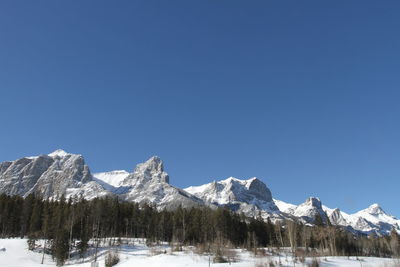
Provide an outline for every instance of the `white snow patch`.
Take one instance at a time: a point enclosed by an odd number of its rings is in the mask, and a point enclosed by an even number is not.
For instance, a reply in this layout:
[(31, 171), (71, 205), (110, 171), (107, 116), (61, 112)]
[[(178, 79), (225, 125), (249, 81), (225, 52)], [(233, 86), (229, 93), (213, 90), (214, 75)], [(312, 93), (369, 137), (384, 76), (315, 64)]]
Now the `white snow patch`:
[(58, 149), (52, 152), (53, 153), (48, 154), (48, 156), (53, 157), (64, 157), (68, 155), (72, 155), (69, 153), (68, 153), (65, 151), (61, 149)]
[(128, 172), (124, 170), (117, 170), (113, 171), (97, 173), (93, 174), (94, 177), (114, 187), (119, 187), (124, 179), (129, 175), (129, 172)]
[[(205, 254), (201, 255), (193, 253), (193, 248), (185, 247), (183, 252), (172, 252), (171, 247), (165, 244), (149, 248), (145, 244), (145, 240), (135, 239), (133, 245), (120, 245), (118, 252), (120, 261), (116, 266), (125, 267), (135, 266), (168, 267), (181, 267), (185, 266), (198, 267), (208, 266), (209, 257)], [(41, 263), (42, 255), (41, 253), (29, 251), (27, 247), (27, 239), (0, 239), (0, 248), (4, 248), (4, 251), (0, 250), (0, 267), (18, 266), (19, 267), (39, 267), (56, 266), (50, 255), (45, 254), (43, 266)], [(215, 264), (211, 262), (212, 266), (224, 267), (233, 266), (253, 267), (258, 265), (265, 266), (272, 261), (276, 264), (280, 262), (282, 266), (294, 266), (293, 259), (289, 254), (282, 251), (280, 256), (254, 257), (249, 251), (238, 249), (233, 249), (237, 255), (237, 262)], [(321, 266), (398, 266), (400, 260), (396, 259), (367, 257), (322, 257), (317, 259)], [(75, 267), (90, 267), (94, 255), (90, 255), (82, 260), (75, 258), (66, 262), (66, 266)], [(104, 266), (105, 255), (109, 249), (113, 250), (118, 248), (103, 247), (99, 249), (98, 258), (99, 266)], [(307, 258), (304, 264), (297, 262), (295, 266), (308, 266), (313, 259)], [(40, 246), (42, 241), (37, 241)]]
[(281, 211), (285, 213), (289, 213), (291, 214), (297, 207), (296, 205), (285, 202), (280, 200), (274, 199), (273, 200), (275, 204), (278, 208)]

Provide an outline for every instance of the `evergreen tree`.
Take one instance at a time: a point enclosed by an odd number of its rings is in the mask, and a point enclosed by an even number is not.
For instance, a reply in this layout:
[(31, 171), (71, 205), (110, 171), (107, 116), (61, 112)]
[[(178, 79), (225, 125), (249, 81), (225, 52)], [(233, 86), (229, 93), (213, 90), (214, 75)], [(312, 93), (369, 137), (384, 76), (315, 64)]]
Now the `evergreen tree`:
[(65, 262), (68, 257), (69, 247), (69, 234), (67, 230), (62, 228), (57, 232), (53, 245), (53, 256), (54, 256), (56, 260), (57, 266), (63, 266)]

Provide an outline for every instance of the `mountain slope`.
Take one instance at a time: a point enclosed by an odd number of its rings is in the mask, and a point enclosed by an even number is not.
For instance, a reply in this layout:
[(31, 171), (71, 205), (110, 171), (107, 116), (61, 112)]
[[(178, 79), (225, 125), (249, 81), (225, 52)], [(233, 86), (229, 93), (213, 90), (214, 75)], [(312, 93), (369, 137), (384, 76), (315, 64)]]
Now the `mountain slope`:
[(123, 181), (129, 174), (130, 173), (124, 170), (116, 170), (114, 171), (105, 172), (99, 173), (95, 173), (93, 174), (93, 178), (99, 183), (103, 183), (109, 185), (111, 185), (113, 187), (119, 187)]

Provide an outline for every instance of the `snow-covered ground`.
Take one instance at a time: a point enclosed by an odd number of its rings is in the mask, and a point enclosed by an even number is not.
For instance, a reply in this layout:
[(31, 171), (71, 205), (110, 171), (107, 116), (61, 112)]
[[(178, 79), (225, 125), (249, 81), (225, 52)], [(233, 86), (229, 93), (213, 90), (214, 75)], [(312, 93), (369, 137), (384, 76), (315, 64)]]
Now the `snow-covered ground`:
[[(172, 252), (170, 247), (166, 245), (153, 247), (147, 247), (143, 240), (135, 240), (133, 245), (121, 245), (118, 251), (120, 262), (115, 266), (122, 267), (140, 266), (153, 267), (173, 267), (188, 266), (193, 267), (208, 266), (209, 260), (208, 255), (197, 255), (192, 248), (187, 248), (180, 252)], [(43, 266), (56, 266), (49, 255), (45, 255), (44, 264), (41, 264), (42, 255), (37, 252), (32, 252), (27, 249), (27, 239), (0, 239), (0, 266), (36, 267)], [(269, 266), (268, 263), (273, 262), (275, 266), (279, 266), (277, 263), (281, 262), (282, 266), (307, 266), (313, 259), (307, 258), (305, 263), (300, 263), (299, 261), (294, 264), (290, 256), (279, 256), (254, 257), (250, 252), (241, 250), (235, 250), (236, 254), (237, 262), (231, 263), (211, 263), (211, 266), (225, 267), (229, 266), (260, 267)], [(379, 267), (400, 266), (400, 260), (397, 259), (375, 258), (362, 257), (358, 258), (353, 257), (349, 258), (345, 257), (323, 257), (318, 259), (320, 266), (364, 266)], [(66, 266), (77, 267), (91, 266), (92, 256), (89, 256), (83, 260), (72, 260), (66, 263)], [(108, 248), (104, 248), (99, 251), (99, 267), (104, 266), (104, 259)], [(2, 248), (6, 249), (3, 252)]]

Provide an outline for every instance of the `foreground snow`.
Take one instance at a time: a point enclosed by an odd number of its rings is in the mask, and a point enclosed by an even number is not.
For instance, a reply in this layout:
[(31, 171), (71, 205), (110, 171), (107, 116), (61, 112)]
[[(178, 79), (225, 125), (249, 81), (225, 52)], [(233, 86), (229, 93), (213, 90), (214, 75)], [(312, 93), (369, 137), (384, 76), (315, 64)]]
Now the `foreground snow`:
[[(208, 256), (198, 255), (188, 248), (185, 252), (171, 252), (171, 248), (167, 245), (149, 248), (144, 244), (143, 240), (135, 240), (135, 246), (124, 245), (119, 248), (120, 263), (115, 266), (122, 267), (134, 266), (161, 267), (170, 267), (189, 266), (193, 267), (208, 266)], [(27, 250), (27, 239), (0, 239), (0, 262), (0, 266), (16, 266), (21, 267), (56, 266), (49, 255), (45, 255), (44, 265), (40, 264), (43, 256), (39, 253)], [(345, 257), (329, 257), (325, 258), (319, 258), (320, 266), (375, 266), (379, 267), (400, 266), (400, 261), (395, 259), (375, 258), (362, 257), (358, 259), (354, 257), (349, 258)], [(291, 256), (255, 257), (250, 253), (242, 250), (235, 250), (237, 253), (237, 262), (214, 264), (211, 261), (211, 266), (230, 266), (259, 267), (268, 266), (268, 262), (273, 262), (277, 265), (280, 260), (282, 266), (294, 266)], [(72, 260), (66, 264), (66, 266), (89, 267), (93, 257), (89, 256), (83, 260)], [(99, 251), (99, 267), (104, 266), (104, 258), (108, 248), (104, 248)], [(297, 262), (295, 266), (306, 266), (313, 260), (308, 258), (304, 264)], [(5, 251), (1, 251), (1, 248), (5, 248)]]

